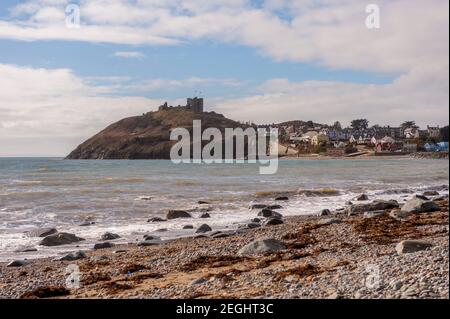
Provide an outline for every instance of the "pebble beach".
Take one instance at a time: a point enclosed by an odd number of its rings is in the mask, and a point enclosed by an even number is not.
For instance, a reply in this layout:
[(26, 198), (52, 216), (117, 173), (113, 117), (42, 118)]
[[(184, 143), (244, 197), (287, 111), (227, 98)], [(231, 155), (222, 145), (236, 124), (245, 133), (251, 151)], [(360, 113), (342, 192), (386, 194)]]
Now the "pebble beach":
[(115, 244), (114, 238), (106, 236), (93, 250), (75, 251), (69, 255), (29, 260), (16, 260), (0, 264), (0, 298), (204, 298), (333, 298), (368, 299), (401, 298), (449, 299), (449, 222), (448, 195), (440, 196), (429, 197), (419, 194), (412, 194), (402, 203), (362, 197), (343, 208), (324, 210), (319, 214), (307, 216), (284, 217), (273, 207), (255, 206), (248, 209), (254, 211), (255, 219), (232, 230), (216, 231), (205, 228), (191, 237), (171, 240), (160, 240), (155, 234), (147, 235), (140, 243)]

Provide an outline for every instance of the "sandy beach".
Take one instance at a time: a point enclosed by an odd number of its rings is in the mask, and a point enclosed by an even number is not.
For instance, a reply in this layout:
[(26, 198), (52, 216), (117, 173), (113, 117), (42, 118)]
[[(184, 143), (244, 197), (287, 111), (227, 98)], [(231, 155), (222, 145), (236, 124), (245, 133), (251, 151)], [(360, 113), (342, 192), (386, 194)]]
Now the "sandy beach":
[[(449, 298), (449, 225), (448, 196), (440, 196), (431, 201), (419, 198), (423, 212), (403, 212), (404, 208), (389, 208), (368, 212), (362, 212), (367, 209), (391, 206), (392, 202), (379, 202), (374, 198), (349, 205), (342, 210), (321, 213), (325, 216), (273, 217), (257, 217), (259, 209), (254, 209), (255, 220), (235, 231), (207, 232), (194, 237), (165, 241), (149, 238), (139, 243), (132, 243), (84, 252), (80, 259), (64, 261), (48, 258), (32, 260), (19, 267), (8, 267), (6, 262), (0, 265), (0, 298), (7, 298)], [(74, 266), (79, 268), (79, 288), (67, 288), (67, 280)], [(255, 241), (260, 241), (258, 245), (244, 246)], [(275, 219), (282, 220), (278, 223), (267, 222)], [(412, 195), (407, 201), (418, 200)], [(261, 244), (261, 239), (267, 240)]]

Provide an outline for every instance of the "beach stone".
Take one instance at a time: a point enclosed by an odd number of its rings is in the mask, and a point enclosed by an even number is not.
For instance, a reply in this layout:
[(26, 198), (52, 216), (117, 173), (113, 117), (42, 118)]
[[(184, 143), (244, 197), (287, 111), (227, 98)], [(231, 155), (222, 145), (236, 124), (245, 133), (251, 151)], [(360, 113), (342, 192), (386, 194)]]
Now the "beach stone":
[(168, 220), (180, 218), (190, 218), (192, 217), (188, 212), (180, 210), (169, 210), (166, 217)]
[(85, 239), (76, 236), (75, 234), (67, 233), (61, 232), (63, 233), (58, 233), (44, 237), (40, 242), (39, 245), (46, 246), (54, 246), (70, 244), (82, 241)]
[(162, 222), (167, 221), (167, 220), (160, 217), (153, 217), (149, 219), (148, 218), (147, 222), (155, 223), (158, 222)]
[(95, 222), (91, 221), (88, 221), (84, 222), (78, 225), (82, 227), (91, 226), (95, 224)]
[(390, 209), (396, 208), (400, 207), (397, 201), (393, 200), (385, 201), (387, 200), (374, 200), (374, 201), (370, 203), (360, 204), (355, 204), (348, 208), (348, 213), (349, 215), (353, 215), (358, 213), (362, 213), (370, 211), (374, 211)]
[(327, 216), (331, 215), (331, 211), (328, 209), (324, 209), (317, 215), (320, 216)]
[(278, 240), (274, 239), (260, 239), (251, 242), (243, 247), (238, 251), (238, 255), (242, 256), (251, 255), (259, 255), (267, 253), (271, 253), (286, 249), (285, 244)]
[(402, 206), (401, 211), (403, 212), (416, 213), (429, 212), (436, 211), (440, 210), (439, 206), (435, 203), (432, 201), (426, 200), (416, 197), (409, 200)]
[(56, 261), (72, 261), (81, 259), (86, 258), (86, 254), (83, 251), (79, 250), (81, 251), (73, 252), (69, 253), (63, 256), (54, 258), (53, 260)]
[(353, 202), (351, 201), (347, 201), (346, 200), (345, 205), (353, 205)]
[(7, 265), (7, 267), (20, 267), (28, 265), (30, 262), (27, 260), (14, 260), (10, 262)]
[(397, 244), (395, 248), (397, 252), (399, 255), (408, 253), (412, 253), (430, 248), (432, 244), (426, 241), (418, 240), (403, 240)]
[(210, 237), (215, 239), (228, 237), (232, 236), (235, 232), (231, 231), (224, 232), (220, 231), (216, 232), (218, 233), (210, 234)]
[(269, 226), (279, 225), (284, 223), (282, 219), (278, 218), (270, 217), (264, 224), (264, 225)]
[(281, 209), (284, 208), (280, 205), (276, 204), (272, 205), (267, 206), (267, 208), (273, 210), (277, 209)]
[(428, 190), (430, 191), (426, 191), (421, 195), (426, 196), (438, 196), (441, 194), (438, 191), (434, 190)]
[(209, 202), (200, 200), (201, 201), (199, 201), (196, 203), (200, 205), (211, 204)]
[(276, 217), (281, 218), (282, 216), (281, 214), (272, 210), (266, 208), (259, 212), (257, 216), (262, 217), (267, 217), (265, 218), (272, 217)]
[(155, 232), (166, 232), (169, 230), (166, 228), (162, 228), (155, 230)]
[(363, 215), (364, 218), (370, 218), (382, 215), (386, 213), (384, 210), (377, 210), (379, 211), (375, 211), (365, 212)]
[(196, 231), (196, 233), (205, 233), (213, 230), (212, 229), (209, 225), (206, 224), (202, 224)]
[(208, 279), (203, 278), (205, 277), (201, 277), (196, 279), (195, 279), (190, 282), (189, 286), (192, 286), (202, 284), (208, 281), (206, 280)]
[(55, 228), (36, 228), (38, 229), (34, 229), (25, 233), (28, 237), (44, 237), (57, 233), (57, 229)]
[(250, 206), (250, 209), (263, 209), (267, 207), (267, 205), (263, 204), (254, 204)]
[(22, 246), (24, 247), (20, 247), (13, 251), (17, 253), (33, 252), (37, 251), (37, 248), (33, 247)]
[(109, 242), (105, 242), (103, 243), (99, 243), (95, 244), (93, 248), (95, 249), (93, 250), (102, 249), (110, 248), (114, 247), (114, 244)]
[(339, 219), (335, 218), (324, 218), (326, 219), (321, 219), (318, 221), (317, 222), (318, 225), (328, 225), (340, 223), (343, 222)]
[(364, 201), (369, 200), (369, 198), (367, 194), (362, 194), (356, 197), (357, 202), (358, 201)]
[(260, 223), (261, 221), (261, 219), (259, 218), (255, 218), (251, 219), (251, 222), (256, 223)]
[(193, 229), (194, 228), (193, 225), (185, 225), (184, 224), (183, 229)]
[(275, 201), (286, 201), (290, 199), (286, 196), (279, 196), (275, 198)]
[(158, 240), (162, 239), (158, 236), (146, 234), (146, 235), (143, 236), (144, 240)]
[(262, 226), (258, 223), (256, 222), (252, 222), (245, 225), (245, 226), (250, 229), (258, 228)]
[(210, 218), (211, 217), (209, 213), (204, 213), (199, 217), (202, 218)]
[(101, 240), (107, 241), (108, 240), (112, 240), (120, 238), (121, 237), (117, 234), (112, 233), (108, 232), (106, 232), (101, 236)]

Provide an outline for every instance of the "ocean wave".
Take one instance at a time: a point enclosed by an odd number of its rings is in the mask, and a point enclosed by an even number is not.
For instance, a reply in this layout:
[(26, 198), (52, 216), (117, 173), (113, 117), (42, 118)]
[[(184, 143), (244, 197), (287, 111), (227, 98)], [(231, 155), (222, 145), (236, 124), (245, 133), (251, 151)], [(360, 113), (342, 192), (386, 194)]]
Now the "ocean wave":
[(298, 190), (297, 193), (299, 195), (303, 195), (309, 197), (316, 197), (321, 196), (319, 197), (330, 196), (338, 196), (342, 194), (339, 190), (332, 188), (320, 188), (318, 189), (311, 189), (313, 190), (304, 189)]

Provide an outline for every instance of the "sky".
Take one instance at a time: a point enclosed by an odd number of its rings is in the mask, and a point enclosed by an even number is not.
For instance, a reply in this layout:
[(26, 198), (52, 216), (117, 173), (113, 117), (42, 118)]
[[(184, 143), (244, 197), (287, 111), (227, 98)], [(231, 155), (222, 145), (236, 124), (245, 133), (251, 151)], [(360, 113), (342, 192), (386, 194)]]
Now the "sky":
[[(122, 118), (154, 110), (166, 100), (172, 105), (185, 104), (186, 97), (199, 95), (205, 98), (205, 109), (221, 113), (232, 119), (263, 124), (299, 119), (331, 124), (338, 120), (346, 126), (354, 118), (368, 118), (371, 124), (398, 125), (407, 120), (415, 120), (418, 125), (448, 125), (449, 111), (449, 0), (209, 0), (71, 0), (1, 0), (0, 5), (0, 156), (64, 156), (85, 140), (106, 126)], [(380, 28), (368, 28), (366, 6), (372, 3), (379, 7)], [(79, 8), (79, 25), (73, 17)]]

